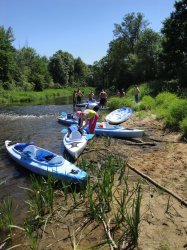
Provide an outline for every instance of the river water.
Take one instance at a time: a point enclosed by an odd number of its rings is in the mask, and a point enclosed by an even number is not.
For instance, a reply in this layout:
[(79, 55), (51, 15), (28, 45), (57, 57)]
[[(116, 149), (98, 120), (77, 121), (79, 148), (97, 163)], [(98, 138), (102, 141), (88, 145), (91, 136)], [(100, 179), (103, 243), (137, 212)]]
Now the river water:
[(5, 140), (9, 140), (14, 143), (19, 142), (33, 142), (37, 145), (58, 154), (63, 154), (63, 147), (62, 142), (63, 134), (60, 132), (64, 126), (57, 122), (56, 116), (63, 111), (69, 113), (73, 113), (73, 107), (71, 103), (72, 99), (67, 97), (53, 100), (53, 104), (49, 104), (20, 106), (0, 106), (0, 202), (2, 202), (3, 198), (9, 196), (12, 198), (13, 202), (15, 223), (20, 223), (19, 222), (25, 211), (26, 206), (25, 202), (26, 196), (26, 192), (22, 187), (28, 187), (30, 183), (29, 171), (25, 170), (11, 159), (8, 155), (5, 148), (4, 143)]

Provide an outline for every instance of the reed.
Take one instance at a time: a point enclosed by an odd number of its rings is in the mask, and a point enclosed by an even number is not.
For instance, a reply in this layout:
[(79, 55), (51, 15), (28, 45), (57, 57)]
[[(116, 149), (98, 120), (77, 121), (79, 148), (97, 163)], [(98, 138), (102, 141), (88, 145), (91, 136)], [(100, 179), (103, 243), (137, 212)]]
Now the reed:
[(36, 232), (36, 228), (34, 227), (32, 223), (26, 220), (24, 223), (24, 229), (25, 233), (28, 238), (30, 245), (30, 249), (32, 250), (36, 250), (37, 248), (37, 241), (38, 237)]
[(95, 195), (94, 191), (95, 187), (93, 184), (89, 183), (87, 187), (87, 191), (88, 205), (88, 209), (89, 209), (88, 213), (91, 219), (93, 220), (97, 220), (98, 216), (98, 212), (97, 205), (95, 199)]
[(140, 184), (136, 184), (138, 185), (132, 190), (130, 195), (124, 199), (123, 198), (123, 203), (119, 204), (124, 206), (123, 207), (123, 208), (118, 207), (118, 214), (117, 218), (119, 218), (119, 214), (120, 215), (122, 231), (123, 229), (124, 231), (125, 238), (129, 245), (133, 245), (133, 246), (137, 245), (138, 241), (139, 234), (140, 214), (141, 201), (142, 197), (141, 188)]
[(12, 200), (10, 196), (7, 196), (2, 202), (2, 204), (0, 206), (0, 212), (1, 216), (0, 223), (0, 228), (3, 230), (9, 229), (8, 230), (10, 233), (11, 239), (13, 234), (13, 229), (12, 227), (13, 223), (12, 206), (13, 205)]
[(55, 182), (54, 178), (50, 175), (48, 175), (46, 179), (42, 177), (37, 177), (39, 176), (32, 175), (31, 178), (31, 189), (29, 189), (29, 200), (26, 202), (29, 204), (29, 208), (31, 217), (33, 217), (37, 216), (41, 217), (45, 214), (53, 211), (54, 195), (54, 190), (53, 188), (55, 184)]

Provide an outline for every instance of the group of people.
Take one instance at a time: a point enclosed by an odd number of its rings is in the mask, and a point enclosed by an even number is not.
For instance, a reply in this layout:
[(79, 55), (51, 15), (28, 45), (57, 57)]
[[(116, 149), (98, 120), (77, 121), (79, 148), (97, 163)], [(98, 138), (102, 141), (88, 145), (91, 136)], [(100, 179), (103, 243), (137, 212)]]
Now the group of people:
[[(92, 134), (93, 133), (95, 132), (96, 122), (97, 124), (98, 118), (99, 116), (97, 112), (100, 109), (98, 108), (104, 107), (105, 104), (106, 106), (107, 98), (107, 94), (103, 88), (102, 90), (99, 94), (99, 100), (100, 98), (99, 104), (92, 105), (90, 109), (89, 105), (84, 111), (77, 111), (77, 113), (76, 113), (79, 118), (79, 124), (78, 122), (79, 127), (79, 131), (83, 131), (84, 128), (88, 126), (88, 132)], [(82, 98), (84, 95), (80, 89), (79, 87), (77, 90), (74, 90), (73, 95), (73, 107), (77, 106), (75, 105), (81, 103)], [(93, 91), (89, 91), (91, 92), (88, 95), (88, 99), (90, 102), (95, 101), (95, 96)]]
[[(137, 104), (139, 101), (139, 95), (140, 91), (137, 85), (135, 85), (134, 88), (134, 100)], [(122, 90), (117, 89), (116, 95), (119, 97), (124, 97), (126, 94), (124, 90), (124, 88), (120, 89)]]
[[(95, 132), (96, 123), (97, 123), (99, 115), (98, 115), (97, 111), (98, 111), (100, 107), (102, 107), (106, 104), (107, 100), (107, 94), (103, 88), (102, 90), (99, 94), (100, 101), (99, 104), (95, 105), (92, 109), (88, 107), (88, 108), (83, 111), (77, 111), (77, 116), (79, 117), (79, 121), (78, 125), (79, 127), (79, 131), (83, 131), (84, 128), (88, 126), (88, 132), (92, 134)], [(74, 90), (73, 97), (73, 103), (74, 107), (77, 103), (81, 103), (81, 99), (84, 95), (79, 88), (76, 90)], [(139, 101), (139, 95), (140, 91), (137, 85), (135, 85), (134, 88), (134, 99), (137, 104)], [(91, 101), (95, 100), (94, 92), (92, 91), (91, 90), (88, 96), (88, 100)], [(125, 92), (123, 88), (122, 87), (121, 91), (117, 90), (117, 96), (123, 97), (124, 95), (125, 97)]]

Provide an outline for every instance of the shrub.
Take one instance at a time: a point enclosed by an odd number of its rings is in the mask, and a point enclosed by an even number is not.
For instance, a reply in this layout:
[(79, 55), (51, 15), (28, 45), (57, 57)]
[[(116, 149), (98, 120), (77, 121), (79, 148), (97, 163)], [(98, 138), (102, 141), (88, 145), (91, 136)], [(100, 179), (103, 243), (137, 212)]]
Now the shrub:
[(157, 106), (161, 106), (163, 108), (168, 108), (171, 104), (173, 102), (179, 99), (178, 98), (175, 94), (173, 94), (168, 92), (164, 92), (159, 94), (158, 94), (155, 99), (155, 103)]
[(108, 102), (108, 106), (112, 109), (117, 109), (123, 107), (123, 98), (115, 97), (113, 97), (109, 99)]
[(181, 130), (183, 131), (184, 135), (186, 135), (187, 137), (187, 115), (179, 124)]
[(147, 110), (151, 109), (155, 107), (155, 100), (150, 96), (144, 96), (141, 101), (140, 105), (140, 109)]
[(167, 125), (173, 126), (179, 128), (179, 125), (186, 116), (187, 118), (187, 100), (182, 99), (178, 99), (178, 100), (173, 101), (169, 107), (168, 110), (166, 118), (166, 121)]

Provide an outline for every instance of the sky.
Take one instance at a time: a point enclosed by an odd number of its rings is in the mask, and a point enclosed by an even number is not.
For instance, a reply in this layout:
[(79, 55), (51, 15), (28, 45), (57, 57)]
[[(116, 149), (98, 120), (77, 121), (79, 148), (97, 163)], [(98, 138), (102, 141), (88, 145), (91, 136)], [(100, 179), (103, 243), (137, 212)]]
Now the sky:
[(113, 33), (115, 23), (120, 24), (126, 14), (134, 12), (140, 12), (144, 14), (145, 19), (149, 21), (149, 27), (158, 33), (163, 25), (162, 23), (170, 14), (174, 9), (175, 0), (0, 0), (0, 25), (7, 29), (12, 26), (15, 41), (12, 43), (17, 50), (25, 46), (33, 48), (41, 56), (46, 56), (49, 58), (59, 50), (70, 53), (75, 58), (79, 57), (87, 64), (92, 64), (106, 56), (109, 44), (114, 38)]

